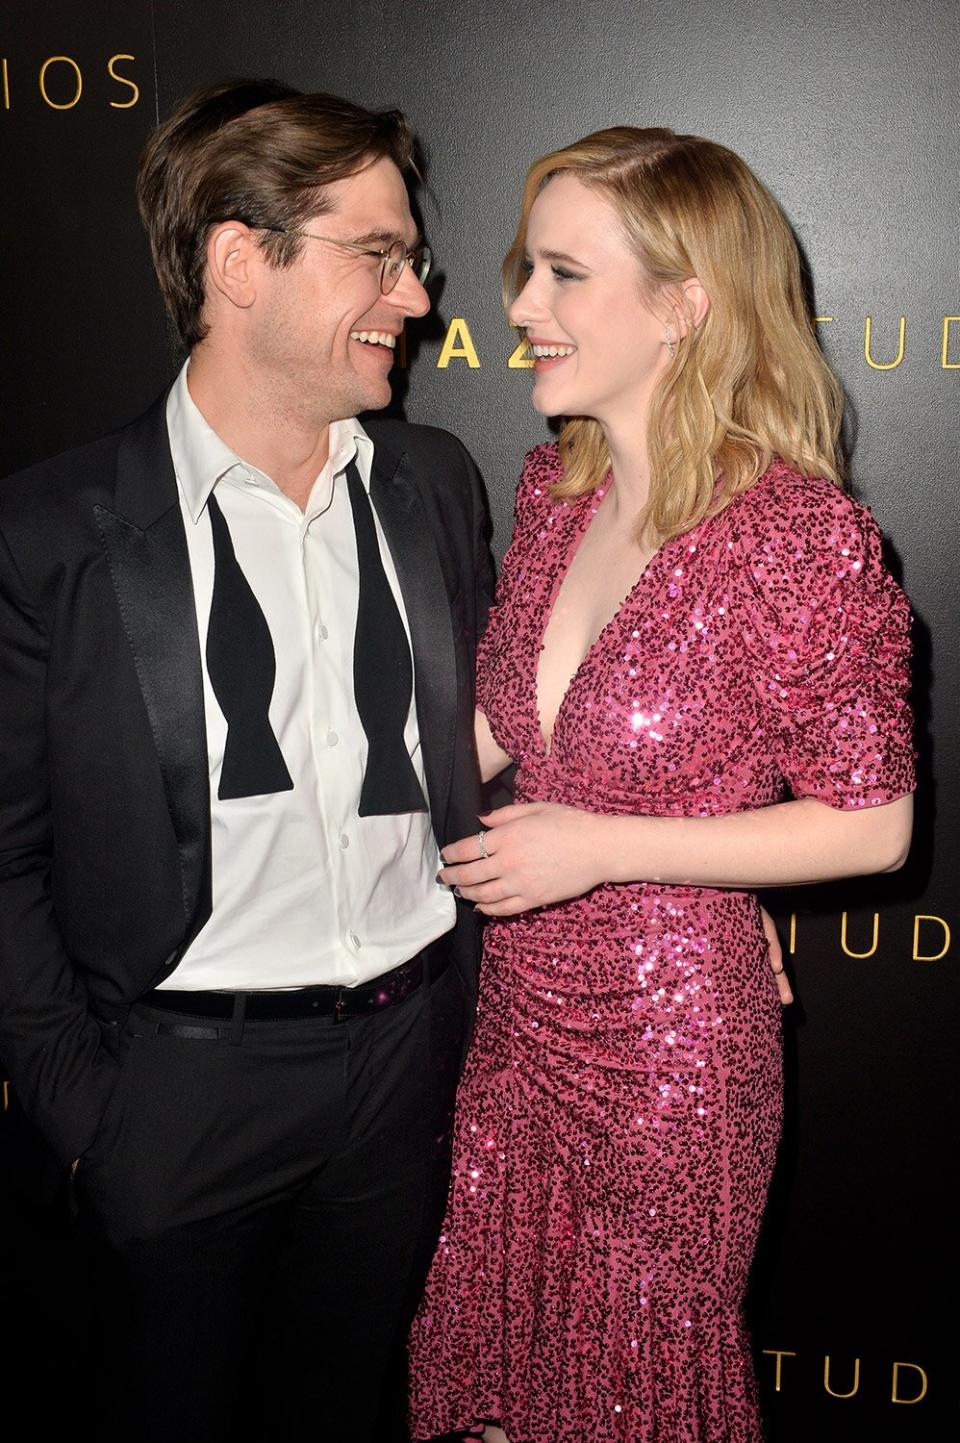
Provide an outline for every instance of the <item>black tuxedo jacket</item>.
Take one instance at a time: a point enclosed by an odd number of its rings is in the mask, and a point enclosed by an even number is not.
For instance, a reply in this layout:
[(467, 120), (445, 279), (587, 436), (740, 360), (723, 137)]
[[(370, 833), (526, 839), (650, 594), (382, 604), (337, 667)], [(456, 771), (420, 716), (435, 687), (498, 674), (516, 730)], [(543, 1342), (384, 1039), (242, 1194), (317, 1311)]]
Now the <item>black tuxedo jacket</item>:
[[(0, 1054), (25, 1108), (64, 1163), (86, 1150), (96, 1132), (117, 1073), (99, 1022), (117, 1026), (134, 1000), (167, 976), (211, 912), (209, 781), (197, 619), (162, 397), (141, 419), (116, 434), (15, 475), (0, 486)], [(461, 443), (444, 431), (388, 420), (365, 422), (376, 447), (370, 493), (397, 568), (413, 642), (417, 708), (431, 817), (440, 846), (477, 829), (479, 786), (473, 741), (474, 649), (489, 603), (492, 582), (479, 477)], [(468, 908), (458, 908), (457, 963), (470, 996), (476, 976), (476, 929)]]

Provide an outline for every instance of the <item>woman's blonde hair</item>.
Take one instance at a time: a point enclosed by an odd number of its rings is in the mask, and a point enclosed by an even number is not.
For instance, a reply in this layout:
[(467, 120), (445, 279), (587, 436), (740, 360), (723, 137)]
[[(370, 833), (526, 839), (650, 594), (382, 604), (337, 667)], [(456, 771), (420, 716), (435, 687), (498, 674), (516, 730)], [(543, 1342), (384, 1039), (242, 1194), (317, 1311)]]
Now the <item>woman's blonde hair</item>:
[[(644, 529), (661, 541), (685, 532), (750, 486), (778, 455), (805, 474), (818, 474), (842, 484), (838, 445), (843, 409), (843, 392), (820, 352), (804, 292), (798, 248), (790, 228), (775, 200), (734, 152), (709, 140), (664, 129), (617, 127), (602, 130), (536, 161), (527, 174), (518, 231), (502, 268), (508, 304), (523, 287), (526, 237), (531, 209), (540, 191), (558, 172), (571, 174), (611, 202), (641, 265), (652, 299), (662, 292), (676, 306), (683, 281), (696, 276), (711, 300), (703, 323), (673, 325), (676, 353), (653, 395), (648, 430), (651, 470), (650, 498), (643, 520)], [(600, 423), (588, 417), (566, 418), (558, 441), (564, 476), (553, 488), (556, 495), (573, 497), (602, 484), (611, 463)]]

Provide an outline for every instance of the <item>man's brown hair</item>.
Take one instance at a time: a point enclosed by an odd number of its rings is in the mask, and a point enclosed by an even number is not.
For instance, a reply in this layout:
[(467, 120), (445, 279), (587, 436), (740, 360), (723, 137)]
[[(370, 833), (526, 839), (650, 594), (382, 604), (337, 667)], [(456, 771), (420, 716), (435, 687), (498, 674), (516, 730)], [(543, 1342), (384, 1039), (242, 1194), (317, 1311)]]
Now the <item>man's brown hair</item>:
[(372, 112), (331, 94), (304, 94), (273, 80), (239, 80), (194, 92), (150, 137), (140, 162), (137, 181), (137, 200), (166, 307), (183, 348), (189, 350), (203, 340), (207, 330), (203, 320), (206, 244), (211, 227), (233, 218), (253, 227), (280, 227), (290, 234), (263, 229), (257, 240), (273, 266), (287, 266), (299, 255), (304, 241), (296, 232), (308, 218), (327, 211), (322, 188), (386, 156), (403, 172), (415, 171), (413, 134), (406, 118), (399, 110)]

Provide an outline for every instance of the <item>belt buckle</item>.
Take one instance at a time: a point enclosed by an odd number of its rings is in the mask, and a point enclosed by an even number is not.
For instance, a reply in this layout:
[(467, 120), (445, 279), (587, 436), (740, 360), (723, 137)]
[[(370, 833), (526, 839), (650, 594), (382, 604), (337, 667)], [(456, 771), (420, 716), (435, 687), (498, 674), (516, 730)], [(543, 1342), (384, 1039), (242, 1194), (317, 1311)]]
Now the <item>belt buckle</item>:
[(345, 990), (342, 986), (338, 988), (333, 1010), (333, 1021), (335, 1025), (343, 1021), (346, 1010), (346, 1005), (344, 995)]

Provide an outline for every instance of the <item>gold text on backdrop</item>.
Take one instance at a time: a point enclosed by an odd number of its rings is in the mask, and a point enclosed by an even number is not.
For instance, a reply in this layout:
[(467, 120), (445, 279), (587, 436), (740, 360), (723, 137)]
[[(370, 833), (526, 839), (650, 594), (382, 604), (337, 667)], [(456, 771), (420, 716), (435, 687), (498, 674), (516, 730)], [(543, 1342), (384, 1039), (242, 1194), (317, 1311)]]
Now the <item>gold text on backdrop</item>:
[[(927, 1397), (929, 1380), (927, 1370), (915, 1362), (893, 1361), (889, 1376), (890, 1390), (888, 1401), (892, 1404), (909, 1405), (920, 1403)], [(833, 1373), (834, 1365), (830, 1354), (825, 1354), (823, 1361), (822, 1384), (825, 1394), (838, 1399), (848, 1399), (858, 1396), (861, 1388), (861, 1358), (855, 1357), (851, 1362), (845, 1360), (840, 1366), (847, 1371), (843, 1390), (835, 1386), (838, 1374)], [(787, 1392), (787, 1384), (797, 1385), (796, 1368), (792, 1365), (788, 1368), (784, 1368), (784, 1359), (797, 1359), (800, 1355), (797, 1350), (774, 1349), (761, 1349), (762, 1355), (774, 1358), (773, 1377), (764, 1379), (766, 1386), (771, 1386), (775, 1393)], [(864, 1381), (868, 1386), (877, 1381), (876, 1369), (871, 1370), (868, 1364), (863, 1371)]]
[[(452, 361), (464, 361), (470, 370), (480, 369), (482, 363), (467, 317), (455, 316), (449, 321), (435, 364), (437, 369), (448, 369)], [(870, 369), (881, 373), (895, 371), (901, 366), (907, 354), (907, 317), (901, 314), (897, 319), (897, 345), (892, 358), (877, 359), (874, 353), (874, 315), (866, 314), (863, 325), (863, 357)], [(943, 315), (939, 342), (939, 363), (942, 370), (960, 369), (960, 359), (951, 359), (951, 354), (957, 348), (952, 327), (960, 325), (960, 315)], [(510, 369), (529, 369), (533, 364), (524, 338), (514, 348), (506, 358), (506, 367)], [(831, 315), (816, 316), (817, 325), (833, 324), (842, 335), (843, 323)], [(398, 357), (398, 364), (405, 365), (404, 359)]]
[[(913, 920), (911, 959), (915, 962), (937, 962), (946, 957), (951, 948), (952, 934), (950, 924), (943, 918), (934, 914), (915, 914)], [(844, 911), (840, 915), (839, 938), (840, 949), (846, 956), (857, 959), (867, 959), (877, 952), (881, 934), (881, 913), (872, 913), (872, 923), (861, 931), (862, 923), (856, 922), (851, 929), (848, 912)], [(789, 917), (788, 951), (790, 955), (797, 955), (798, 920), (795, 911)], [(859, 948), (851, 945), (851, 933), (855, 928), (864, 940), (858, 943)], [(868, 929), (870, 934), (869, 946), (863, 947)]]
[[(56, 111), (71, 111), (80, 104), (84, 93), (84, 75), (80, 65), (72, 56), (55, 54), (46, 57), (38, 65), (35, 76), (31, 76), (29, 85), (25, 85), (21, 76), (13, 71), (8, 57), (0, 57), (0, 106), (5, 111), (10, 111), (28, 96), (35, 94), (33, 87), (34, 81), (43, 104)], [(140, 86), (118, 67), (136, 62), (136, 55), (116, 52), (105, 61), (106, 74), (122, 89), (117, 92), (119, 98), (107, 100), (110, 109), (123, 110), (136, 106), (140, 98)]]

